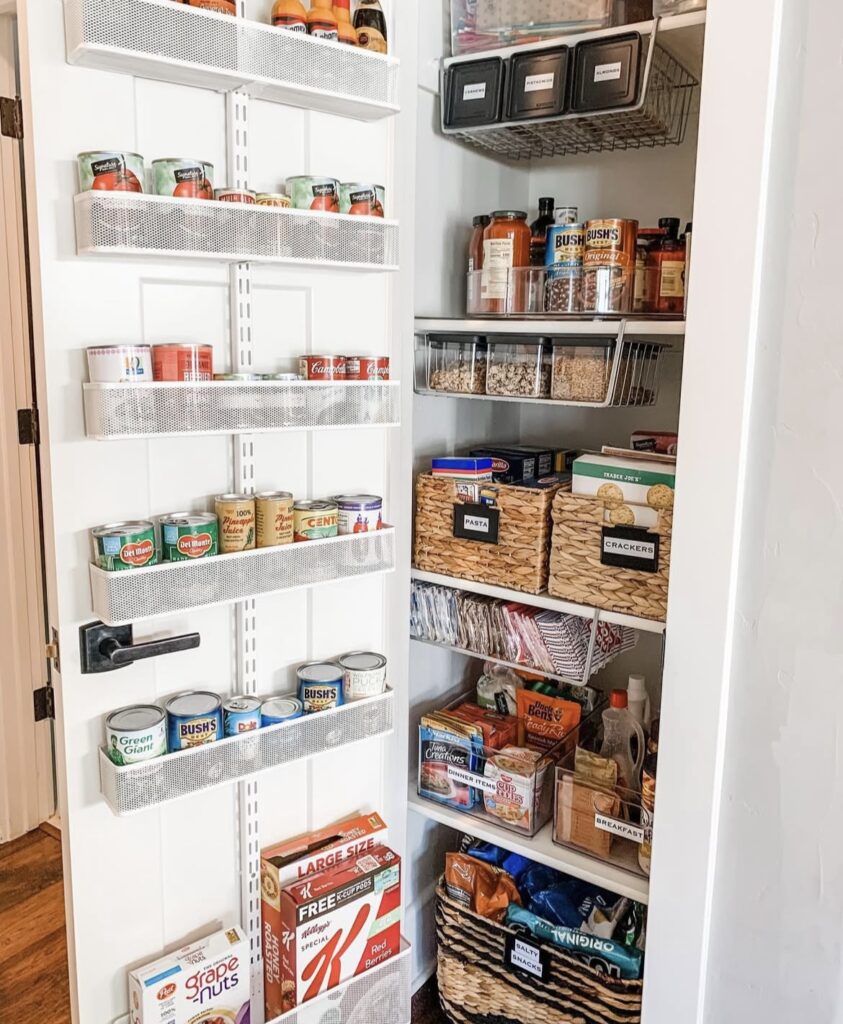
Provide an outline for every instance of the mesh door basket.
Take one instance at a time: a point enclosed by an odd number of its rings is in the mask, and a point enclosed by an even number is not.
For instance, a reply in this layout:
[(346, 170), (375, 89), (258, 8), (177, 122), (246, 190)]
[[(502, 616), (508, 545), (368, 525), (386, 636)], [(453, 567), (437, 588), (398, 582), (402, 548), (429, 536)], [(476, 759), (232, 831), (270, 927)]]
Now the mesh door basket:
[(641, 530), (643, 537), (659, 535), (658, 570), (651, 572), (603, 564), (601, 560), (603, 529), (612, 527), (605, 520), (605, 508), (600, 500), (563, 493), (555, 495), (552, 512), (553, 525), (548, 591), (552, 596), (606, 610), (661, 621), (666, 619), (673, 510), (659, 512), (657, 525), (649, 530)]
[(498, 543), (494, 544), (454, 537), (454, 505), (461, 503), (455, 480), (424, 474), (418, 478), (416, 490), (414, 565), (420, 570), (507, 587), (529, 593), (541, 593), (546, 589), (548, 577), (548, 557), (551, 533), (550, 511), (556, 488), (541, 489), (495, 484), (497, 508), (500, 514)]
[(491, 1024), (505, 1021), (509, 1024), (640, 1024), (643, 983), (613, 978), (591, 967), (585, 961), (547, 945), (549, 966), (546, 980), (515, 972), (504, 965), (506, 936), (514, 932), (505, 926), (479, 916), (451, 900), (440, 883), (437, 893), (435, 918), (437, 939), (438, 984), (442, 1008), (452, 1024)]

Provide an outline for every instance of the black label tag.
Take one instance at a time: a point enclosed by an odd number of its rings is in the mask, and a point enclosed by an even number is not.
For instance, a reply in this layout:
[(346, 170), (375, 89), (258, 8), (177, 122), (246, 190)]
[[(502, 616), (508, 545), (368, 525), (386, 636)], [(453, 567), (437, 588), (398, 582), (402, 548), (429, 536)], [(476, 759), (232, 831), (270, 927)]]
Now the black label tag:
[(455, 504), (454, 509), (454, 525), (453, 532), (455, 537), (493, 544), (498, 544), (500, 510), (481, 504)]
[(548, 951), (530, 940), (520, 935), (508, 933), (505, 938), (505, 949), (504, 964), (507, 969), (520, 973), (525, 973), (537, 979), (544, 981), (548, 978), (549, 958)]
[(659, 550), (660, 538), (658, 534), (649, 532), (643, 528), (618, 526), (603, 528), (601, 542), (601, 560), (602, 564), (653, 573), (659, 570)]

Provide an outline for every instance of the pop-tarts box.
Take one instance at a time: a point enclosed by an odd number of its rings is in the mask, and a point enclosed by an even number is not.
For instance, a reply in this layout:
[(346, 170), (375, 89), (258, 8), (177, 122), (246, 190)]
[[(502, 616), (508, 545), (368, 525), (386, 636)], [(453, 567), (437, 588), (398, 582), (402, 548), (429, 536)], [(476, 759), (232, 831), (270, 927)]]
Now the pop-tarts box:
[(218, 1020), (233, 1024), (250, 1024), (250, 959), (249, 942), (239, 926), (231, 926), (181, 948), (143, 967), (129, 972), (130, 1024), (193, 1024)]

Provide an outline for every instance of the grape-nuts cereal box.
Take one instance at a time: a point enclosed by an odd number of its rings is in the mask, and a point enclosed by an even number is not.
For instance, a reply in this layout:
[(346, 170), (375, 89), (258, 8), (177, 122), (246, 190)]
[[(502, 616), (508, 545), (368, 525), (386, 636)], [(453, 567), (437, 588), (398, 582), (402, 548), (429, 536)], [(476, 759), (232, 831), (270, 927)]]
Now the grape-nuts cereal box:
[(248, 1024), (250, 1017), (250, 960), (249, 943), (243, 931), (237, 925), (217, 932), (129, 973), (130, 1024), (222, 1024)]

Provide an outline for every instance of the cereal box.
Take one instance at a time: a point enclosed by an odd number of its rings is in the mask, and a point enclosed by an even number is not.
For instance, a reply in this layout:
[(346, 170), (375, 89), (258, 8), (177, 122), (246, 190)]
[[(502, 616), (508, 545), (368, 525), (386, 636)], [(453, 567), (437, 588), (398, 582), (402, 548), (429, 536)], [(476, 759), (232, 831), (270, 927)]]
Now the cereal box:
[(650, 527), (657, 525), (659, 511), (673, 509), (675, 480), (675, 460), (655, 455), (647, 459), (634, 457), (639, 453), (606, 448), (602, 454), (584, 454), (574, 461), (572, 490), (575, 495), (596, 496), (604, 505), (606, 522), (615, 525)]
[(234, 925), (184, 947), (143, 967), (129, 973), (130, 1024), (204, 1024), (211, 1021), (225, 1024), (248, 1024), (250, 1016), (250, 956), (248, 939), (240, 928)]

